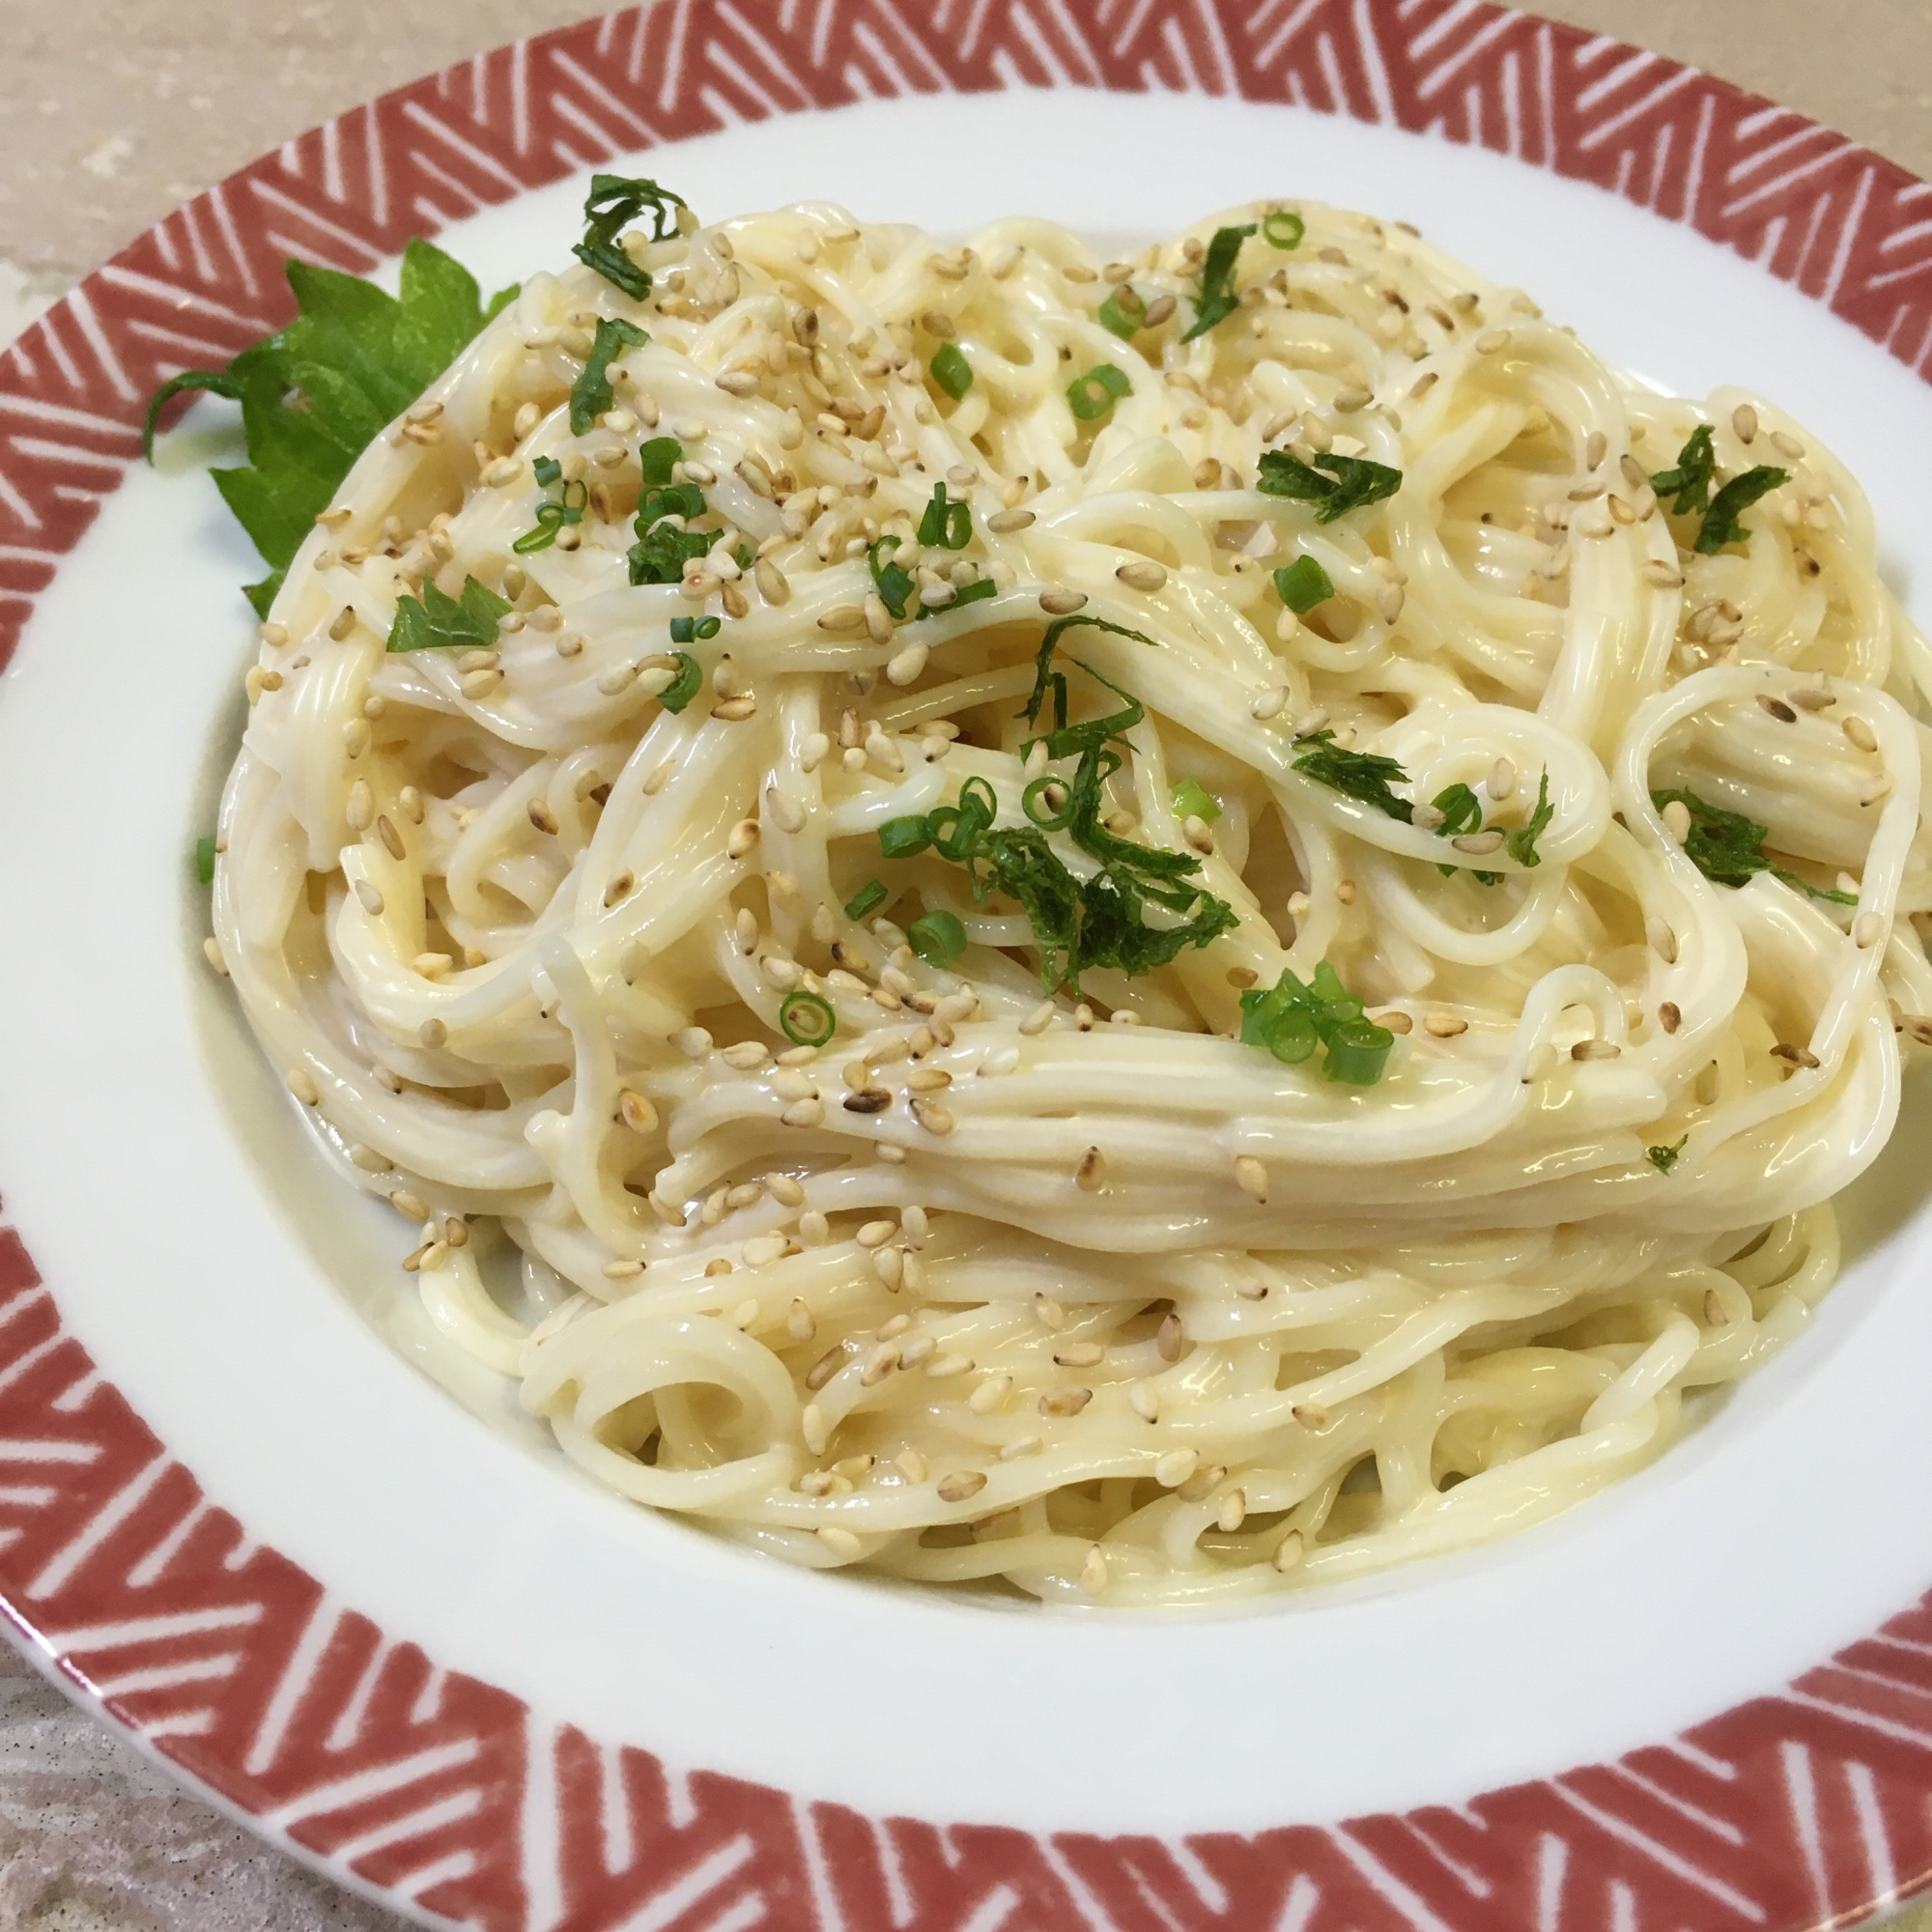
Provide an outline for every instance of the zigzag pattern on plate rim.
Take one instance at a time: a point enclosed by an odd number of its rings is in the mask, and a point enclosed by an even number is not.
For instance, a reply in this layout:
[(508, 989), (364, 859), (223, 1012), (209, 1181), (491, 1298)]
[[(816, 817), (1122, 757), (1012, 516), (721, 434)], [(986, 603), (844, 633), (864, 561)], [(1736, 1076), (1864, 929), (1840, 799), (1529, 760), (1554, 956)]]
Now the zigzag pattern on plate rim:
[[(1286, 1931), (1732, 1925), (1788, 1932), (1851, 1917), (1932, 1876), (1932, 1598), (1791, 1687), (1623, 1760), (1411, 1815), (1164, 1843), (864, 1818), (543, 1724), (517, 1700), (394, 1643), (285, 1558), (251, 1543), (93, 1370), (14, 1236), (0, 1231), (0, 1592), (18, 1630), (120, 1720), (281, 1840), (409, 1911), (506, 1932), (732, 1932), (761, 1924), (880, 1932), (1131, 1932), (1267, 1924)], [(1430, 132), (1592, 182), (1734, 248), (1829, 306), (1922, 375), (1932, 355), (1932, 188), (1801, 117), (1643, 51), (1469, 0), (1095, 0), (1084, 21), (1061, 0), (665, 0), (483, 55), (313, 130), (179, 210), (87, 281), (0, 357), (0, 668), (42, 589), (127, 469), (146, 393), (175, 368), (220, 361), (286, 314), (285, 253), (362, 271), (408, 238), (616, 154), (746, 121), (890, 93), (1065, 85), (1237, 94)]]

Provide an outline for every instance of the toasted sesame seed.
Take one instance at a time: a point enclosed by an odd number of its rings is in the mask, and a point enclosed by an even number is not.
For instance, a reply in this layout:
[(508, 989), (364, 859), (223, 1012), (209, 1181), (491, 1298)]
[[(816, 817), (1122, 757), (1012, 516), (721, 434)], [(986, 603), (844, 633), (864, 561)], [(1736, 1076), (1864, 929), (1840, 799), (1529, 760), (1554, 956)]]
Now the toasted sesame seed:
[(990, 533), (1003, 535), (1016, 533), (1029, 527), (1037, 521), (1037, 514), (1030, 510), (1014, 507), (995, 512), (985, 520), (985, 526)]
[(978, 1494), (986, 1486), (987, 1478), (983, 1472), (970, 1469), (952, 1471), (940, 1480), (937, 1486), (937, 1493), (940, 1500), (951, 1503), (964, 1501)]
[(816, 1538), (836, 1559), (842, 1562), (854, 1560), (862, 1553), (863, 1546), (859, 1537), (850, 1530), (838, 1525), (821, 1525), (814, 1531)]
[(952, 1134), (955, 1123), (952, 1112), (938, 1101), (914, 1097), (910, 1103), (912, 1114), (921, 1126), (937, 1137)]
[(1652, 916), (1646, 921), (1646, 938), (1652, 950), (1667, 964), (1675, 964), (1678, 957), (1678, 939), (1672, 927), (1660, 917)]
[(1163, 566), (1151, 560), (1136, 560), (1119, 566), (1115, 573), (1117, 579), (1134, 590), (1150, 594), (1157, 592), (1166, 586), (1167, 573)]
[(1878, 803), (1890, 796), (1895, 787), (1895, 781), (1889, 772), (1881, 772), (1862, 787), (1860, 798), (1860, 805), (1866, 806)]
[(1089, 1596), (1097, 1596), (1105, 1589), (1108, 1579), (1108, 1566), (1106, 1557), (1098, 1543), (1091, 1546), (1084, 1559), (1077, 1579), (1079, 1587)]
[(367, 878), (358, 878), (355, 883), (355, 893), (364, 911), (372, 917), (380, 917), (384, 913), (385, 903), (383, 894)]
[(1037, 1407), (1041, 1413), (1050, 1417), (1063, 1418), (1079, 1414), (1093, 1400), (1092, 1388), (1076, 1386), (1051, 1389), (1044, 1392), (1038, 1397)]
[(1801, 460), (1805, 456), (1804, 446), (1798, 439), (1781, 430), (1774, 430), (1770, 435), (1770, 440), (1779, 453), (1794, 461)]
[(793, 1101), (782, 1109), (780, 1118), (783, 1124), (794, 1127), (809, 1128), (821, 1125), (824, 1118), (823, 1102), (813, 1097)]
[(968, 1407), (976, 1413), (988, 1414), (1001, 1406), (1011, 1386), (1011, 1378), (1004, 1374), (995, 1374), (980, 1383), (968, 1398)]
[(346, 606), (339, 610), (327, 628), (327, 635), (332, 640), (340, 642), (347, 639), (355, 627), (355, 615), (354, 609)]
[(285, 1077), (290, 1092), (302, 1105), (313, 1107), (320, 1104), (320, 1093), (314, 1080), (305, 1068), (298, 1065), (290, 1068)]
[(1592, 1037), (1576, 1042), (1571, 1049), (1571, 1058), (1577, 1062), (1605, 1061), (1619, 1057), (1622, 1049), (1616, 1042), (1597, 1037)]
[(1056, 1349), (1053, 1359), (1057, 1366), (1072, 1368), (1088, 1368), (1095, 1366), (1103, 1359), (1104, 1350), (1099, 1345), (1092, 1343), (1065, 1343)]
[(1797, 722), (1797, 712), (1784, 700), (1767, 694), (1759, 694), (1757, 701), (1761, 709), (1779, 722), (1790, 724)]
[(552, 835), (558, 833), (559, 825), (554, 813), (546, 800), (539, 796), (533, 796), (527, 801), (526, 811), (530, 824), (541, 832)]
[(1259, 1203), (1265, 1201), (1268, 1183), (1268, 1174), (1265, 1165), (1255, 1156), (1241, 1155), (1235, 1159), (1233, 1169), (1235, 1180), (1241, 1189)]
[(1089, 600), (1085, 593), (1064, 589), (1049, 589), (1040, 593), (1038, 599), (1039, 608), (1050, 616), (1070, 614), (1083, 609)]
[(1104, 1184), (1106, 1162), (1100, 1151), (1096, 1146), (1090, 1146), (1085, 1151), (1076, 1169), (1074, 1178), (1078, 1186), (1086, 1191), (1095, 1191)]
[(1425, 1031), (1433, 1037), (1439, 1038), (1454, 1037), (1467, 1031), (1467, 1021), (1456, 1015), (1437, 1010), (1426, 1014), (1423, 1023)]
[(1659, 588), (1671, 589), (1681, 588), (1685, 581), (1681, 571), (1671, 564), (1659, 559), (1650, 559), (1643, 567), (1642, 574), (1647, 582)]
[(1872, 726), (1863, 717), (1853, 714), (1843, 719), (1841, 728), (1849, 741), (1858, 749), (1868, 753), (1877, 751), (1877, 738)]
[(1691, 822), (1689, 809), (1682, 800), (1672, 800), (1662, 808), (1661, 815), (1665, 831), (1674, 842), (1680, 846), (1684, 845), (1689, 838)]
[(1199, 1462), (1198, 1454), (1194, 1449), (1183, 1447), (1166, 1453), (1156, 1461), (1153, 1470), (1154, 1478), (1163, 1488), (1177, 1489), (1194, 1473)]
[(1500, 831), (1489, 830), (1451, 838), (1450, 842), (1455, 849), (1472, 856), (1486, 856), (1499, 850), (1504, 842), (1504, 836)]
[(1885, 932), (1885, 921), (1882, 915), (1874, 911), (1868, 911), (1860, 914), (1854, 922), (1851, 932), (1856, 946), (1862, 950), (1878, 944)]
[(1163, 1319), (1157, 1331), (1156, 1340), (1157, 1351), (1163, 1360), (1172, 1363), (1180, 1359), (1184, 1346), (1182, 1323), (1177, 1312), (1170, 1311)]
[(1144, 1381), (1135, 1381), (1129, 1385), (1127, 1393), (1128, 1402), (1135, 1413), (1148, 1423), (1151, 1424), (1157, 1421), (1159, 1410), (1158, 1394), (1151, 1383)]
[(1806, 1047), (1789, 1042), (1779, 1042), (1771, 1049), (1772, 1053), (1796, 1066), (1805, 1068), (1817, 1068), (1821, 1064), (1817, 1055)]
[(1227, 1472), (1224, 1464), (1211, 1463), (1198, 1468), (1183, 1482), (1177, 1487), (1181, 1501), (1195, 1503), (1204, 1500), (1219, 1483), (1225, 1479)]
[(619, 1090), (617, 1097), (619, 1114), (625, 1125), (639, 1133), (650, 1133), (658, 1124), (657, 1109), (647, 1097), (627, 1087)]
[(1303, 1558), (1305, 1547), (1303, 1535), (1298, 1529), (1291, 1529), (1277, 1546), (1271, 1559), (1274, 1570), (1285, 1573), (1296, 1567)]

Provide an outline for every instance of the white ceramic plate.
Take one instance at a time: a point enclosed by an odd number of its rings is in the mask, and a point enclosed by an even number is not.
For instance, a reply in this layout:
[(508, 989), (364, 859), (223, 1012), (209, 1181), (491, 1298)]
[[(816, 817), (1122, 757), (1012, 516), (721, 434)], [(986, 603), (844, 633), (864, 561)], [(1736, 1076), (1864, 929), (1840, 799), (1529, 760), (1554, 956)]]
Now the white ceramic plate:
[[(779, 1567), (597, 1490), (418, 1316), (387, 1211), (343, 1198), (199, 952), (205, 903), (184, 862), (234, 750), (252, 630), (235, 586), (259, 568), (203, 477), (126, 468), (126, 426), (156, 373), (231, 355), (276, 299), (270, 265), (290, 247), (360, 270), (428, 226), (492, 288), (563, 255), (584, 189), (578, 161), (729, 118), (653, 152), (648, 168), (713, 214), (811, 195), (953, 237), (1019, 209), (1124, 243), (1260, 193), (1303, 194), (1400, 217), (1577, 326), (1595, 349), (1682, 393), (1738, 382), (1784, 400), (1866, 483), (1892, 583), (1932, 629), (1913, 545), (1932, 522), (1932, 393), (1899, 358), (1921, 321), (1893, 319), (1889, 352), (1858, 329), (1915, 298), (1912, 185), (1804, 124), (1649, 58), (1472, 5), (1107, 6), (1085, 27), (1050, 6), (693, 8), (680, 2), (497, 55), (338, 123), (203, 199), (70, 298), (0, 369), (14, 550), (48, 557), (0, 696), (0, 1184), (17, 1242), (0, 1264), (0, 1595), (42, 1653), (122, 1721), (269, 1833), (420, 1917), (504, 1926), (1279, 1926), (1747, 1924), (1801, 1932), (1932, 1871), (1932, 1650), (1913, 1624), (1813, 1673), (1916, 1602), (1932, 1577), (1932, 1319), (1918, 1103), (1845, 1215), (1855, 1259), (1804, 1339), (1633, 1482), (1499, 1548), (1213, 1622), (1013, 1613)], [(1799, 169), (1729, 218), (1768, 268), (1698, 234), (1713, 182), (1735, 202)], [(168, 445), (167, 472), (190, 469), (229, 433), (210, 404)], [(993, 91), (853, 100), (890, 71), (930, 89), (952, 64)], [(1431, 121), (1598, 173), (1608, 188), (1418, 128)], [(1256, 99), (1213, 98), (1217, 61)]]

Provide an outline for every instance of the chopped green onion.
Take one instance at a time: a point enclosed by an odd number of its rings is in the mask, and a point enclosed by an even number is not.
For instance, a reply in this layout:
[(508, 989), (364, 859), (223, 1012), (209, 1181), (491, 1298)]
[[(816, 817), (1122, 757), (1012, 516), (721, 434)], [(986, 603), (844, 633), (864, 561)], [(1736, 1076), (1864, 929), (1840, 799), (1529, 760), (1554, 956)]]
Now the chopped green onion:
[(908, 613), (907, 607), (917, 588), (914, 579), (898, 564), (891, 560), (891, 553), (900, 545), (901, 539), (892, 534), (879, 539), (870, 546), (867, 554), (871, 577), (881, 602), (895, 619), (904, 620)]
[(882, 855), (888, 858), (910, 858), (925, 851), (933, 842), (925, 815), (909, 815), (886, 821), (878, 828)]
[(922, 611), (921, 615), (936, 615), (971, 603), (997, 595), (997, 585), (990, 577), (982, 577), (970, 583), (957, 587), (956, 594), (950, 602)]
[(929, 966), (947, 966), (966, 951), (966, 928), (952, 912), (928, 912), (906, 927), (906, 943)]
[(972, 537), (972, 512), (970, 503), (956, 500), (949, 501), (946, 482), (937, 483), (917, 530), (917, 540), (923, 546), (943, 548), (954, 552), (964, 550)]
[(889, 895), (889, 890), (882, 881), (873, 878), (843, 907), (846, 917), (856, 922), (864, 920), (885, 903)]
[[(1022, 810), (1029, 820), (1043, 831), (1053, 832), (1065, 829), (1070, 824), (1075, 807), (1071, 785), (1065, 781), (1048, 773), (1029, 782), (1022, 793)], [(1051, 803), (1056, 793), (1062, 802), (1057, 808)]]
[(1103, 327), (1123, 340), (1131, 339), (1144, 325), (1147, 305), (1130, 284), (1123, 284), (1111, 294), (1098, 309), (1097, 318)]
[(941, 345), (929, 359), (928, 368), (935, 383), (956, 402), (965, 396), (973, 382), (973, 370), (955, 343), (948, 342)]
[(831, 1004), (819, 995), (805, 991), (793, 991), (781, 1003), (778, 1015), (780, 1028), (795, 1045), (818, 1047), (826, 1044), (837, 1033), (837, 1014)]
[(1321, 563), (1314, 556), (1303, 554), (1293, 565), (1276, 569), (1273, 574), (1273, 582), (1282, 602), (1298, 615), (1306, 614), (1318, 605), (1335, 595), (1334, 585)]
[(1675, 1145), (1653, 1146), (1646, 1148), (1646, 1157), (1662, 1174), (1669, 1173), (1687, 1145), (1690, 1137), (1688, 1132)]
[(1284, 251), (1296, 249), (1306, 235), (1305, 223), (1299, 215), (1290, 211), (1278, 210), (1268, 215), (1262, 224), (1263, 237), (1276, 248)]
[(561, 473), (561, 465), (556, 459), (547, 456), (539, 456), (533, 460), (533, 473), (539, 486), (547, 488), (557, 481)]
[(1181, 781), (1172, 788), (1172, 807), (1177, 817), (1196, 817), (1209, 823), (1221, 816), (1221, 810), (1215, 800), (1192, 778)]
[(1326, 1050), (1323, 1070), (1329, 1080), (1359, 1086), (1371, 1085), (1380, 1078), (1395, 1038), (1391, 1032), (1366, 1019), (1361, 1000), (1349, 994), (1328, 961), (1319, 962), (1311, 983), (1305, 984), (1287, 967), (1274, 989), (1251, 988), (1240, 995), (1242, 1043), (1264, 1047), (1277, 1059), (1292, 1065), (1309, 1059), (1319, 1041)]
[(722, 620), (716, 616), (698, 616), (686, 615), (673, 618), (669, 621), (669, 637), (674, 643), (687, 643), (696, 640), (705, 640), (717, 636), (722, 628)]
[[(514, 554), (526, 555), (550, 548), (561, 527), (581, 524), (588, 497), (587, 484), (580, 480), (564, 484), (560, 498), (545, 500), (538, 505), (536, 526), (514, 540), (511, 547)], [(554, 473), (560, 473), (558, 466), (553, 463), (550, 468)]]
[(1069, 408), (1076, 419), (1091, 422), (1107, 413), (1119, 399), (1131, 393), (1130, 380), (1115, 365), (1103, 362), (1068, 384), (1066, 391)]
[(672, 483), (674, 466), (684, 459), (680, 441), (674, 437), (665, 436), (647, 440), (639, 446), (639, 459), (642, 474), (642, 481), (645, 486), (664, 486)]
[(198, 879), (204, 886), (212, 884), (214, 875), (216, 853), (216, 839), (212, 836), (197, 839), (194, 849), (195, 864)]
[(697, 695), (703, 684), (703, 668), (690, 653), (680, 650), (670, 654), (678, 662), (679, 670), (675, 679), (660, 696), (659, 700), (664, 709), (673, 714), (680, 713)]
[(926, 913), (907, 927), (907, 941), (918, 954), (933, 966), (943, 967), (959, 955), (966, 944), (966, 936), (962, 923), (953, 913), (942, 909)]

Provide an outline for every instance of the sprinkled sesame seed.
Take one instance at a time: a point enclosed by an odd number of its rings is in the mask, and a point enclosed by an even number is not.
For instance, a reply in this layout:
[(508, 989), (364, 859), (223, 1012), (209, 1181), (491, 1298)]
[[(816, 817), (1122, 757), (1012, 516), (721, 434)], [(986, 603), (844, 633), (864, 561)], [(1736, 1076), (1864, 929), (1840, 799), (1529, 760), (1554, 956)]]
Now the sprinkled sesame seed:
[(1774, 1045), (1771, 1051), (1774, 1055), (1785, 1060), (1796, 1066), (1805, 1068), (1817, 1068), (1821, 1064), (1818, 1056), (1806, 1047), (1789, 1042), (1780, 1042)]
[(1183, 1447), (1166, 1453), (1156, 1461), (1153, 1470), (1154, 1478), (1163, 1488), (1177, 1489), (1194, 1473), (1199, 1462), (1198, 1454), (1194, 1449)]
[(1856, 946), (1861, 950), (1868, 949), (1877, 944), (1885, 934), (1885, 921), (1882, 915), (1874, 911), (1868, 911), (1860, 914), (1854, 922), (1852, 928), (1852, 935)]
[(937, 1493), (941, 1501), (961, 1502), (973, 1497), (985, 1488), (987, 1479), (982, 1471), (963, 1469), (949, 1473), (937, 1484)]
[(1277, 1546), (1271, 1560), (1276, 1571), (1285, 1573), (1294, 1568), (1301, 1562), (1305, 1548), (1303, 1536), (1299, 1530), (1291, 1529)]
[(1423, 1023), (1425, 1031), (1433, 1037), (1439, 1038), (1455, 1037), (1467, 1031), (1467, 1021), (1458, 1016), (1439, 1010), (1426, 1014)]
[(1039, 608), (1050, 616), (1070, 614), (1083, 609), (1089, 600), (1085, 593), (1064, 589), (1050, 589), (1040, 593), (1038, 599)]
[(1660, 917), (1652, 916), (1646, 921), (1646, 938), (1652, 950), (1667, 964), (1675, 964), (1678, 957), (1678, 942), (1676, 934), (1669, 924)]
[(1241, 1155), (1235, 1159), (1233, 1171), (1236, 1183), (1258, 1203), (1265, 1201), (1268, 1183), (1268, 1174), (1265, 1165), (1259, 1159), (1249, 1155)]

